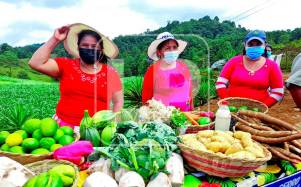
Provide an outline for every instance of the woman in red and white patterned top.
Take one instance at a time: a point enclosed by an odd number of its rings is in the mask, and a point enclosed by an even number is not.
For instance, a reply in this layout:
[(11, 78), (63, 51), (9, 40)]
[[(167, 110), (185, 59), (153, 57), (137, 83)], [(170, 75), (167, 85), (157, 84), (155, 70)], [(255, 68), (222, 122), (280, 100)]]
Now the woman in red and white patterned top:
[[(88, 110), (90, 115), (100, 110), (106, 110), (110, 109), (111, 101), (113, 105), (112, 109), (115, 113), (123, 107), (123, 95), (121, 83), (119, 75), (115, 69), (107, 64), (108, 58), (113, 58), (117, 56), (118, 50), (115, 44), (94, 29), (86, 25), (80, 24), (74, 24), (70, 26), (64, 26), (56, 30), (53, 36), (43, 45), (36, 51), (29, 62), (30, 67), (40, 72), (60, 80), (60, 97), (54, 118), (61, 126), (68, 126), (73, 127), (79, 125), (84, 113), (84, 110)], [(76, 57), (75, 59), (65, 58), (59, 58), (51, 59), (50, 55), (54, 48), (63, 40), (66, 50), (72, 55)]]

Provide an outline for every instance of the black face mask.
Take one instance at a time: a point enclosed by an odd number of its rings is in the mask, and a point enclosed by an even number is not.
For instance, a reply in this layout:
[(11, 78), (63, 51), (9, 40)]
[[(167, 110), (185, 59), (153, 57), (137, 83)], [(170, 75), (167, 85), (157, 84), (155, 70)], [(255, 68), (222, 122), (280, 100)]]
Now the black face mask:
[(100, 60), (101, 54), (100, 50), (91, 49), (83, 48), (79, 48), (79, 54), (81, 59), (87, 64), (93, 64), (97, 61)]

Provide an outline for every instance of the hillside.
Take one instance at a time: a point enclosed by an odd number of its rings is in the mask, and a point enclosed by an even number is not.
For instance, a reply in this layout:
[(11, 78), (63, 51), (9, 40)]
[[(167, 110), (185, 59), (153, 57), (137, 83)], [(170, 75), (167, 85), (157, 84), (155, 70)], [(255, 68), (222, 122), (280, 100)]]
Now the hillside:
[[(220, 21), (218, 17), (211, 18), (206, 16), (197, 20), (193, 19), (184, 22), (174, 21), (170, 22), (165, 26), (153, 31), (148, 30), (144, 33), (136, 35), (124, 36), (117, 36), (114, 40), (120, 50), (119, 58), (124, 60), (125, 64), (124, 69), (125, 76), (134, 76), (143, 75), (151, 62), (147, 57), (147, 48), (151, 42), (155, 39), (156, 35), (161, 32), (168, 31), (174, 34), (184, 34), (176, 37), (188, 41), (188, 46), (181, 57), (192, 61), (200, 67), (204, 67), (207, 62), (207, 49), (203, 39), (208, 43), (210, 50), (210, 62), (212, 63), (220, 59), (228, 59), (237, 54), (242, 53), (243, 43), (243, 39), (248, 31), (247, 29), (230, 21)], [(21, 47), (12, 47), (5, 43), (0, 46), (0, 75), (46, 81), (52, 81), (49, 78), (29, 69), (27, 63), (34, 52), (41, 44), (34, 44)], [(301, 27), (293, 30), (287, 30), (267, 32), (268, 42), (274, 47), (274, 54), (284, 53), (284, 57), (282, 61), (281, 66), (284, 71), (289, 71), (293, 58), (300, 52), (301, 42)], [(62, 45), (60, 45), (53, 51), (53, 56), (68, 56)]]

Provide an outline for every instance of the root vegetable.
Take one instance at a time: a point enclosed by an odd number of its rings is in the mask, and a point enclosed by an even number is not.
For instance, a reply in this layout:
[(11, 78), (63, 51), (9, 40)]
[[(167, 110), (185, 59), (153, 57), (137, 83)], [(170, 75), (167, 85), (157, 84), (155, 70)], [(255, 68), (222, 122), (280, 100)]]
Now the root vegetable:
[(272, 147), (284, 155), (293, 159), (299, 160), (298, 164), (299, 163), (301, 162), (301, 157), (295, 154), (290, 152), (291, 151), (285, 151), (287, 150), (277, 147)]
[(272, 128), (256, 124), (257, 123), (250, 123), (247, 121), (243, 119), (242, 119), (236, 115), (235, 114), (231, 114), (235, 119), (242, 123), (255, 129), (268, 131), (273, 130)]
[(190, 113), (186, 112), (184, 113), (187, 118), (191, 123), (193, 125), (199, 125), (197, 121), (193, 119), (193, 117)]
[(106, 174), (101, 172), (95, 172), (88, 176), (83, 186), (86, 187), (109, 187), (107, 186), (114, 187), (118, 187), (117, 183), (116, 182), (113, 178)]
[(168, 177), (165, 173), (159, 173), (157, 177), (153, 179), (148, 183), (147, 187), (172, 187), (171, 183)]
[(202, 116), (200, 116), (196, 114), (194, 114), (190, 112), (184, 112), (185, 116), (186, 114), (190, 116), (192, 116), (190, 117), (196, 121), (201, 117)]
[(87, 172), (90, 174), (91, 174), (95, 172), (101, 172), (106, 174), (110, 176), (111, 177), (113, 176), (113, 172), (111, 168), (111, 161), (110, 159), (100, 158), (99, 160), (95, 162), (89, 167)]
[(288, 129), (282, 128), (279, 126), (271, 124), (265, 124), (274, 130), (279, 131), (287, 130)]
[(259, 142), (270, 144), (277, 144), (287, 142), (294, 140), (299, 139), (301, 138), (301, 133), (296, 133), (298, 134), (295, 134), (288, 136), (276, 138), (267, 137), (263, 137), (254, 135), (252, 135), (252, 139), (253, 139)]
[(292, 145), (288, 144), (289, 149), (299, 154), (301, 154), (301, 149), (298, 148)]
[(251, 133), (253, 135), (267, 137), (277, 138), (278, 137), (284, 137), (296, 134), (298, 132), (290, 131), (260, 131), (256, 129), (254, 129), (245, 125), (239, 123), (236, 125), (236, 129), (237, 128), (243, 131)]
[(241, 110), (237, 113), (251, 117), (257, 118), (264, 121), (280, 126), (285, 128), (289, 130), (292, 130), (300, 132), (300, 130), (293, 126), (293, 125), (286, 122), (278, 119), (276, 118), (263, 113), (258, 112), (248, 111)]
[(120, 167), (115, 173), (115, 179), (118, 183), (120, 181), (121, 177), (127, 173), (128, 172), (130, 171), (125, 169), (126, 168)]
[(301, 143), (298, 141), (297, 140), (294, 140), (290, 142), (295, 145), (297, 148), (301, 149)]
[(173, 153), (172, 153), (171, 157), (168, 159), (165, 167), (169, 174), (168, 175), (169, 178), (171, 182), (173, 187), (181, 187), (184, 181), (184, 166), (183, 159), (179, 154)]
[(284, 142), (284, 148), (286, 151), (290, 151), (289, 150), (288, 142)]
[(291, 158), (289, 157), (288, 157), (272, 147), (271, 147), (267, 145), (265, 145), (269, 150), (272, 154), (282, 159), (290, 161), (294, 163), (298, 163), (300, 161)]
[(138, 173), (131, 171), (129, 172), (128, 172), (122, 176), (119, 182), (119, 186), (117, 187), (145, 187), (145, 184), (143, 179)]

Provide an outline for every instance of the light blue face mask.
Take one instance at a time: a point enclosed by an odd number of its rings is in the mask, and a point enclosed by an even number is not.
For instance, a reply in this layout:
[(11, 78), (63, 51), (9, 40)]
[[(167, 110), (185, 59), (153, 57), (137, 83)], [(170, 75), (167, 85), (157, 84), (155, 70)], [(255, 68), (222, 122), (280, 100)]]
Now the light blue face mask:
[(179, 56), (179, 55), (178, 51), (166, 51), (168, 52), (164, 52), (164, 57), (163, 59), (166, 63), (171, 64), (175, 63), (177, 60)]
[(271, 51), (267, 51), (267, 56), (268, 58), (271, 57), (272, 53)]
[(265, 48), (262, 46), (256, 46), (252, 47), (247, 47), (246, 50), (246, 54), (250, 60), (251, 59), (253, 61), (259, 59), (262, 55), (264, 52)]

